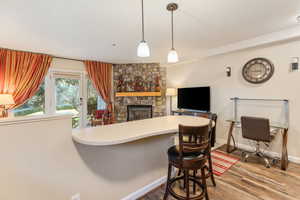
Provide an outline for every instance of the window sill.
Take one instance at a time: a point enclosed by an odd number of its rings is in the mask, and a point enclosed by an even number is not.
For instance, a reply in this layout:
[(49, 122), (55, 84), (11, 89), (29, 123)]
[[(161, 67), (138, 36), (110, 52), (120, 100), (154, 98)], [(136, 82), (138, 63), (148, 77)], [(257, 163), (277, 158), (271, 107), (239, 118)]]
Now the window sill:
[(30, 116), (20, 117), (16, 117), (0, 118), (0, 126), (12, 125), (16, 124), (20, 124), (36, 122), (45, 121), (58, 120), (68, 118), (70, 118), (71, 120), (72, 116), (70, 115), (66, 115), (68, 114), (60, 115), (56, 114), (54, 115), (48, 115)]

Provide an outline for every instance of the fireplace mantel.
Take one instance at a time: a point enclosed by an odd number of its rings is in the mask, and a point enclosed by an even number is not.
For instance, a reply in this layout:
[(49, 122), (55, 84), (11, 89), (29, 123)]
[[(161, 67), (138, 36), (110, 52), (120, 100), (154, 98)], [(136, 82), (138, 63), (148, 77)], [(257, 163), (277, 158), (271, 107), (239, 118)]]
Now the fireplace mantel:
[(116, 93), (116, 97), (121, 97), (140, 96), (140, 97), (145, 96), (162, 96), (160, 91), (158, 92), (118, 92)]

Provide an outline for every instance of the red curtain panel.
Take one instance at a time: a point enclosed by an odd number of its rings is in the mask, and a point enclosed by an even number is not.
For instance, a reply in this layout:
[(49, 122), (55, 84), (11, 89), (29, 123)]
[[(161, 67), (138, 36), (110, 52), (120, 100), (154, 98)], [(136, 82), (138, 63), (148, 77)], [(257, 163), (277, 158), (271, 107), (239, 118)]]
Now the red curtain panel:
[(113, 64), (94, 61), (85, 61), (86, 69), (90, 78), (92, 81), (93, 85), (98, 92), (106, 103), (107, 105), (107, 109), (109, 113), (111, 119), (109, 120), (112, 122), (114, 121), (114, 117), (112, 101), (112, 65)]
[(13, 109), (23, 104), (28, 100), (36, 93), (44, 79), (47, 73), (51, 63), (52, 57), (48, 55), (17, 51), (4, 49), (0, 49), (0, 94), (12, 94), (12, 95), (16, 104), (8, 106), (9, 109)]

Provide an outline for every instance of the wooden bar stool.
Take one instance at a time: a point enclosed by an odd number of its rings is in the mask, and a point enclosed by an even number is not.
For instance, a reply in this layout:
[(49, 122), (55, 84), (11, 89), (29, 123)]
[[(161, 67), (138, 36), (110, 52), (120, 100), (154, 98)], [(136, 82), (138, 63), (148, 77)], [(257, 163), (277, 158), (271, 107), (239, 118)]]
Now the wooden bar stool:
[[(168, 149), (168, 158), (169, 162), (168, 171), (168, 175), (164, 200), (170, 195), (179, 200), (200, 200), (204, 198), (207, 200), (209, 200), (207, 190), (205, 169), (208, 158), (208, 147), (210, 146), (209, 125), (203, 126), (199, 126), (195, 127), (179, 125), (179, 146), (173, 146)], [(179, 182), (180, 180), (184, 180), (185, 190), (185, 196), (178, 194), (173, 188), (174, 184)], [(171, 177), (172, 167), (174, 167), (184, 172), (182, 176)], [(197, 178), (195, 173), (197, 170), (201, 170), (201, 181)], [(190, 193), (190, 182), (194, 183), (193, 184), (193, 197)], [(200, 194), (196, 194), (196, 186), (198, 186), (201, 190)], [(194, 171), (193, 175), (190, 175), (190, 171)]]
[[(216, 128), (217, 116), (216, 114), (206, 113), (197, 113), (197, 116), (206, 118), (210, 119), (209, 130), (209, 137), (211, 142), (210, 142), (207, 150), (206, 151), (202, 151), (201, 153), (205, 153), (208, 159), (207, 165), (203, 168), (205, 168), (206, 177), (207, 179), (210, 178), (214, 187), (216, 186), (216, 183), (214, 177), (213, 171), (213, 167), (211, 153), (211, 147), (214, 146), (215, 140), (215, 134)], [(178, 174), (178, 176), (180, 176), (182, 172), (179, 169)], [(195, 175), (197, 174), (197, 170), (192, 173)], [(193, 138), (189, 137), (188, 140), (190, 140)], [(213, 127), (212, 122), (214, 122), (214, 126)]]

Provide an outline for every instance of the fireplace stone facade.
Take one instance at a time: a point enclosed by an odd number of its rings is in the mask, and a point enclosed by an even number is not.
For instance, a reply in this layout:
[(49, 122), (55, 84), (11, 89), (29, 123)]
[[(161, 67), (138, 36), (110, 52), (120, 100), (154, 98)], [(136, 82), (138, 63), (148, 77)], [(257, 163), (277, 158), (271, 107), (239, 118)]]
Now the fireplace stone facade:
[[(113, 64), (113, 77), (114, 97), (114, 101), (115, 121), (118, 123), (127, 121), (127, 105), (152, 105), (153, 111), (153, 117), (164, 116), (166, 115), (166, 98), (165, 94), (166, 86), (166, 68), (161, 66), (157, 63), (149, 63), (145, 64)], [(135, 92), (138, 90), (139, 92), (148, 91), (156, 91), (160, 90), (163, 95), (155, 97), (154, 96), (128, 97), (116, 97), (116, 92)]]

